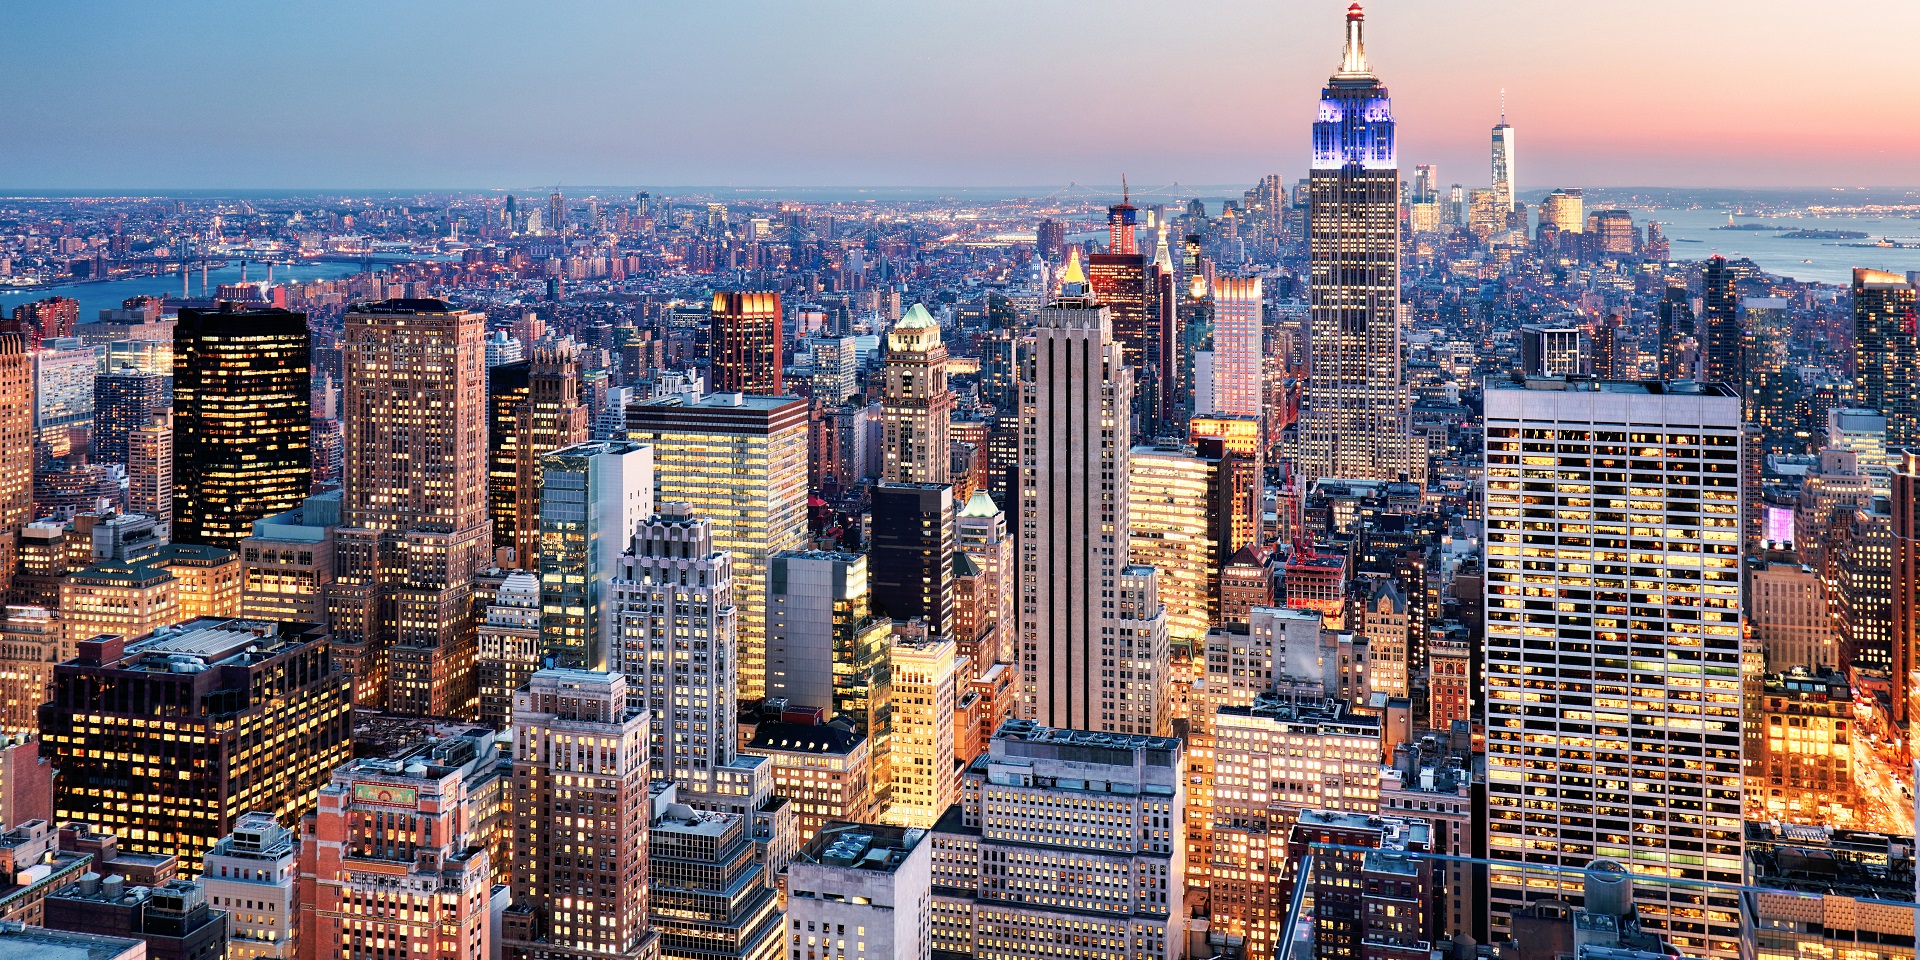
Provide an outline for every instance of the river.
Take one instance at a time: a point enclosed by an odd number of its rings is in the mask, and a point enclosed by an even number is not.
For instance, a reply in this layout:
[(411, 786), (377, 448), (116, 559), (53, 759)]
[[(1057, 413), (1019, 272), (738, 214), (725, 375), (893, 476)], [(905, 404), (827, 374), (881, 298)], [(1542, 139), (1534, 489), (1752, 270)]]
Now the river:
[[(118, 308), (125, 299), (140, 295), (179, 295), (181, 291), (179, 274), (175, 274), (20, 288), (0, 288), (0, 309), (9, 314), (16, 305), (57, 295), (75, 298), (79, 303), (79, 320), (83, 323), (96, 321), (100, 310)], [(290, 266), (278, 265), (273, 268), (275, 283), (291, 281), (305, 282), (342, 278), (359, 272), (360, 264), (347, 262), (314, 262)], [(208, 271), (208, 292), (221, 284), (239, 282), (242, 268), (236, 264)], [(268, 267), (260, 263), (250, 263), (246, 269), (248, 281), (264, 281)], [(200, 273), (194, 269), (190, 274), (191, 294), (197, 297), (201, 294)]]
[[(1761, 223), (1781, 226), (1789, 230), (1843, 230), (1867, 233), (1869, 240), (1837, 240), (1789, 239), (1774, 231), (1713, 229), (1727, 224), (1726, 210), (1633, 209), (1632, 214), (1637, 225), (1649, 219), (1660, 222), (1670, 242), (1670, 255), (1677, 260), (1702, 260), (1717, 253), (1731, 258), (1748, 257), (1769, 273), (1805, 281), (1848, 285), (1853, 267), (1867, 267), (1901, 273), (1920, 270), (1920, 219), (1897, 217), (1735, 217), (1735, 223)], [(1852, 247), (1840, 244), (1869, 242), (1884, 236), (1917, 244), (1905, 249)]]

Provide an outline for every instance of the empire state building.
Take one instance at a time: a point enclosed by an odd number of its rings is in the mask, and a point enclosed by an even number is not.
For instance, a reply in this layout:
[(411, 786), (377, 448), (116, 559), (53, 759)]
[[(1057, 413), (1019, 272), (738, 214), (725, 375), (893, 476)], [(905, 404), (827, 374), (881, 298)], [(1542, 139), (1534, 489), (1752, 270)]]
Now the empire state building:
[(1310, 319), (1312, 332), (1308, 383), (1302, 410), (1298, 470), (1307, 480), (1327, 478), (1424, 481), (1424, 467), (1411, 453), (1410, 398), (1405, 379), (1398, 314), (1400, 275), (1399, 181), (1389, 94), (1368, 65), (1363, 44), (1364, 13), (1356, 2), (1348, 10), (1343, 63), (1324, 89), (1313, 131), (1313, 159), (1309, 182)]

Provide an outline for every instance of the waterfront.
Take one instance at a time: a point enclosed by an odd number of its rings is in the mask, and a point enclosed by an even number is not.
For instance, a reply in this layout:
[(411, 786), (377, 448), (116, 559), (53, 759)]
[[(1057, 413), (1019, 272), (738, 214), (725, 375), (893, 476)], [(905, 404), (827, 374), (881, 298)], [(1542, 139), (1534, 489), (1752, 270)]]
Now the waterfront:
[[(0, 289), (0, 309), (9, 312), (16, 305), (57, 295), (75, 298), (79, 303), (79, 316), (82, 323), (97, 319), (99, 310), (119, 307), (125, 299), (141, 295), (179, 296), (181, 291), (179, 273), (161, 275), (31, 287)], [(313, 262), (273, 268), (276, 283), (337, 279), (359, 273), (360, 263)], [(221, 284), (240, 282), (241, 266), (235, 262), (228, 266), (207, 271), (207, 287), (209, 291)], [(266, 265), (259, 263), (250, 263), (245, 270), (249, 281), (265, 281)], [(201, 277), (195, 269), (189, 276), (191, 295), (201, 294)]]
[[(1718, 253), (1731, 258), (1748, 257), (1767, 272), (1800, 280), (1847, 285), (1854, 267), (1867, 267), (1901, 273), (1920, 270), (1920, 246), (1905, 248), (1850, 247), (1840, 244), (1869, 242), (1785, 238), (1777, 231), (1714, 229), (1727, 223), (1726, 209), (1632, 209), (1636, 225), (1650, 219), (1659, 222), (1671, 243), (1670, 255), (1677, 260), (1701, 260)], [(1920, 220), (1898, 217), (1735, 216), (1735, 223), (1761, 223), (1793, 230), (1838, 230), (1864, 232), (1873, 240), (1886, 236), (1912, 241), (1920, 237)]]

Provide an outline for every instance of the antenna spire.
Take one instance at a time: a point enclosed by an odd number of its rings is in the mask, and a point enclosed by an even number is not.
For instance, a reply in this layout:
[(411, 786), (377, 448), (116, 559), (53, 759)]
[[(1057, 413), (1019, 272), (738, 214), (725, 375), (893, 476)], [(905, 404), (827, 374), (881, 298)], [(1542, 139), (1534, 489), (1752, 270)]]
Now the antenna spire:
[(1349, 8), (1346, 17), (1346, 42), (1341, 70), (1342, 74), (1352, 76), (1365, 75), (1369, 73), (1369, 67), (1365, 56), (1362, 32), (1364, 21), (1364, 13), (1360, 3), (1354, 1)]
[(1122, 173), (1123, 187), (1123, 204), (1130, 204), (1130, 192), (1128, 187), (1126, 174)]
[(1505, 125), (1507, 121), (1506, 96), (1506, 92), (1504, 86), (1500, 90), (1501, 113), (1500, 111), (1500, 124)]

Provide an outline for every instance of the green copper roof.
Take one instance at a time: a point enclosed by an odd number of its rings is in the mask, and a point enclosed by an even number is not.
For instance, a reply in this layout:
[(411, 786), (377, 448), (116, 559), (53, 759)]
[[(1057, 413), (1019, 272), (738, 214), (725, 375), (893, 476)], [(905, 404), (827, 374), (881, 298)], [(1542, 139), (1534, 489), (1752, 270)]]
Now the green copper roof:
[(1000, 512), (1000, 510), (990, 496), (985, 490), (976, 490), (959, 515), (970, 517), (990, 517)]
[(906, 313), (896, 326), (900, 328), (927, 327), (937, 327), (937, 324), (922, 304), (916, 302)]

